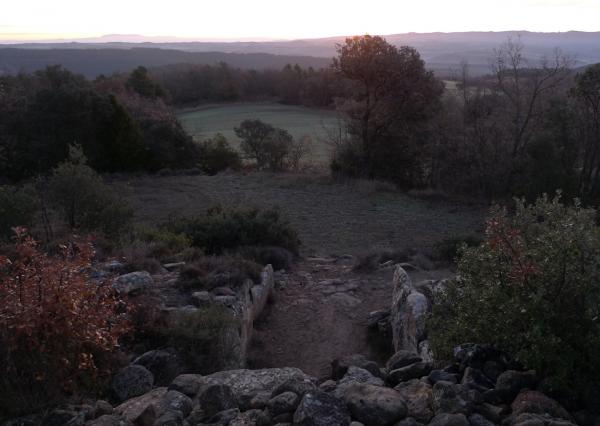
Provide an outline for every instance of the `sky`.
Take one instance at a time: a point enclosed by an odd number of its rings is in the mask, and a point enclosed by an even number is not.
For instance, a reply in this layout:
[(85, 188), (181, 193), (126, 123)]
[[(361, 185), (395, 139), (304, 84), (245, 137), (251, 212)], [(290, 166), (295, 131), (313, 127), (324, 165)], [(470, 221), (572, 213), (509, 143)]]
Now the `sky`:
[(576, 30), (583, 31), (600, 31), (600, 0), (349, 0), (98, 0), (0, 0), (0, 41), (31, 40), (95, 37), (108, 34), (140, 34), (146, 36), (168, 36), (201, 40), (252, 40), (309, 38), (361, 34), (390, 34), (410, 32), (435, 32), (523, 30), (549, 32)]

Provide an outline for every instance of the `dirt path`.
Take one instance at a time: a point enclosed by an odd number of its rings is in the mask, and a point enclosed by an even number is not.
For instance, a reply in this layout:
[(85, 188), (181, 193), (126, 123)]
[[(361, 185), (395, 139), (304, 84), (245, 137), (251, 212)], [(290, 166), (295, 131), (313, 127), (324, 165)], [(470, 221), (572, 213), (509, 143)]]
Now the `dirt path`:
[[(278, 283), (274, 301), (255, 326), (255, 333), (249, 353), (249, 367), (257, 368), (293, 366), (318, 377), (327, 376), (332, 360), (344, 355), (358, 353), (380, 362), (388, 353), (374, 350), (374, 345), (369, 343), (367, 315), (374, 310), (389, 308), (391, 301), (393, 267), (388, 267), (369, 274), (357, 274), (352, 271), (353, 260), (349, 258), (310, 258), (300, 262), (294, 270), (277, 276)], [(413, 279), (417, 280), (447, 276), (448, 271), (414, 272)]]

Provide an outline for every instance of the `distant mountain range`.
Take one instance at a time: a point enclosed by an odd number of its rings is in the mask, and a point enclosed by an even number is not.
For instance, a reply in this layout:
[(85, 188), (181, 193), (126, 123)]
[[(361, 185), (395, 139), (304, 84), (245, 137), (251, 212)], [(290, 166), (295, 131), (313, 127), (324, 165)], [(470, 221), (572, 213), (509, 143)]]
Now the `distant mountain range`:
[[(31, 71), (53, 64), (59, 63), (72, 70), (91, 77), (101, 74), (109, 74), (116, 71), (126, 71), (138, 65), (155, 66), (184, 62), (210, 64), (223, 61), (234, 67), (264, 69), (281, 67), (288, 63), (297, 63), (302, 66), (319, 68), (327, 66), (335, 53), (335, 45), (344, 41), (345, 37), (339, 37), (285, 41), (238, 41), (234, 42), (196, 41), (186, 41), (178, 38), (110, 35), (98, 38), (70, 41), (12, 44), (0, 49), (0, 73), (14, 73), (20, 70)], [(428, 67), (443, 76), (448, 76), (458, 69), (461, 62), (467, 61), (473, 74), (482, 74), (488, 72), (493, 50), (510, 38), (520, 38), (525, 46), (526, 57), (534, 61), (552, 55), (555, 48), (559, 48), (574, 60), (577, 67), (600, 62), (600, 32), (539, 33), (523, 31), (502, 32), (420, 33), (393, 34), (384, 37), (392, 44), (413, 46), (420, 52)]]

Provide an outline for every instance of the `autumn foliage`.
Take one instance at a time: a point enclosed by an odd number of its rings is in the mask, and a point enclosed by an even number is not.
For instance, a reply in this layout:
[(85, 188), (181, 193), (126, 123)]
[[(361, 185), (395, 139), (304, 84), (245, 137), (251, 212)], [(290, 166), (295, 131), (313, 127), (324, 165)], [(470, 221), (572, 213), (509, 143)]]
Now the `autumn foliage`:
[[(0, 362), (3, 366), (3, 373), (0, 379), (0, 411), (14, 411), (21, 404), (29, 405), (36, 403), (51, 403), (53, 399), (69, 393), (92, 389), (109, 371), (108, 355), (118, 347), (120, 337), (128, 330), (127, 311), (123, 302), (116, 296), (109, 283), (92, 281), (89, 277), (93, 248), (89, 242), (77, 241), (61, 246), (58, 255), (49, 255), (40, 250), (36, 242), (21, 229), (17, 229), (14, 246), (10, 255), (0, 257)], [(45, 395), (36, 401), (35, 395)]]

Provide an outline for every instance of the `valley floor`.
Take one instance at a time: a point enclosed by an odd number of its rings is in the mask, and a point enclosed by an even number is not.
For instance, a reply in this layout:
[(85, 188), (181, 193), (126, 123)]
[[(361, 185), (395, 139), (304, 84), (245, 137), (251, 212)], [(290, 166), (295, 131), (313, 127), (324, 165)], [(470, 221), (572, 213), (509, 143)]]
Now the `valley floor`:
[(133, 206), (139, 220), (147, 222), (161, 222), (173, 216), (203, 214), (207, 208), (217, 205), (238, 207), (279, 208), (301, 235), (303, 255), (325, 255), (360, 254), (375, 249), (397, 249), (408, 248), (428, 251), (434, 243), (446, 237), (473, 233), (481, 229), (486, 210), (443, 201), (428, 201), (391, 190), (387, 185), (366, 181), (353, 181), (349, 183), (332, 182), (326, 175), (250, 173), (246, 175), (234, 173), (213, 176), (175, 176), (159, 177), (153, 176), (135, 177), (117, 181), (116, 185)]

